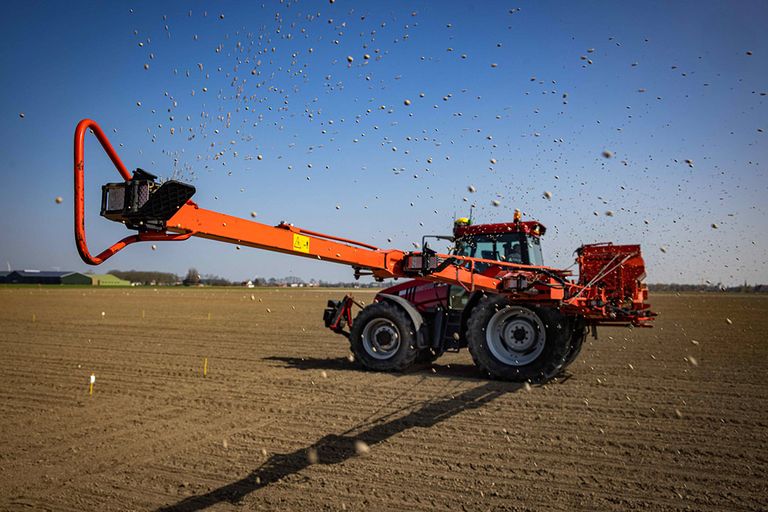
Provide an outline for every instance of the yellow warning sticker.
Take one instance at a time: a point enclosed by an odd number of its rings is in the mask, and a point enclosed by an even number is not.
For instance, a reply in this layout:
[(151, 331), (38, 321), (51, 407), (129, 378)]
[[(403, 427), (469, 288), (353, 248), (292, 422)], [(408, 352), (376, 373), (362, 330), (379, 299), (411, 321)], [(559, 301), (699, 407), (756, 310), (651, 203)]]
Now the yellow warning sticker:
[(310, 253), (310, 239), (309, 237), (294, 233), (293, 236), (293, 250), (299, 252), (306, 253)]

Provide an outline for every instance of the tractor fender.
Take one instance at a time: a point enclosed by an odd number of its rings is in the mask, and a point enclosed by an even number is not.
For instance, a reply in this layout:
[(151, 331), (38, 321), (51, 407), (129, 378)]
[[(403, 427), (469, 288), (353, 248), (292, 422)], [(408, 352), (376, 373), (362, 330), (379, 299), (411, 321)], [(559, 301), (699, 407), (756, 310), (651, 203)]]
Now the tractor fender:
[(426, 338), (423, 327), (425, 323), (422, 315), (411, 303), (402, 297), (390, 294), (378, 294), (376, 298), (379, 301), (387, 301), (396, 305), (406, 312), (413, 323), (417, 340), (417, 344), (418, 348), (426, 348)]

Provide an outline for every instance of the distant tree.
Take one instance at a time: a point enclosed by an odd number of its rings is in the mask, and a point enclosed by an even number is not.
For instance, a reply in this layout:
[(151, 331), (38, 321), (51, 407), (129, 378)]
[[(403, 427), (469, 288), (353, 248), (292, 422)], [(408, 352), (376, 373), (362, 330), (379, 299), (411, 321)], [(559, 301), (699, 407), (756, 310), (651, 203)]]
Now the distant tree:
[(185, 286), (194, 286), (199, 285), (201, 281), (201, 277), (198, 271), (194, 268), (190, 268), (187, 273), (186, 278), (182, 281)]
[(206, 274), (201, 277), (200, 280), (201, 283), (208, 286), (229, 286), (233, 284), (232, 282), (222, 277), (216, 275), (210, 274)]
[(121, 279), (127, 280), (133, 283), (139, 283), (147, 285), (153, 284), (164, 285), (172, 285), (179, 282), (179, 278), (176, 274), (153, 271), (145, 271), (131, 270), (127, 271), (111, 270), (108, 273), (113, 275)]

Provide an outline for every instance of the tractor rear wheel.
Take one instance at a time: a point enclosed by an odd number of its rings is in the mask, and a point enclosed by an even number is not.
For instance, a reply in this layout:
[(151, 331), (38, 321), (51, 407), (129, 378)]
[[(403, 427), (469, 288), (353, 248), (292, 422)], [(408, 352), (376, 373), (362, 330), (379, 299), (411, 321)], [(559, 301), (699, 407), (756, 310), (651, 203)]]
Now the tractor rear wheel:
[(573, 329), (570, 345), (563, 364), (563, 369), (572, 363), (580, 353), (587, 335), (587, 329), (583, 327)]
[(501, 295), (484, 297), (470, 315), (467, 332), (469, 350), (476, 365), (497, 379), (519, 382), (544, 382), (555, 376), (563, 366), (571, 344), (572, 330), (566, 318), (554, 309), (518, 305)]
[(416, 346), (416, 335), (412, 322), (406, 313), (395, 305), (385, 302), (379, 302), (368, 305), (357, 315), (353, 322), (349, 338), (352, 351), (358, 361), (366, 368), (378, 371), (402, 371), (413, 365), (419, 352)]

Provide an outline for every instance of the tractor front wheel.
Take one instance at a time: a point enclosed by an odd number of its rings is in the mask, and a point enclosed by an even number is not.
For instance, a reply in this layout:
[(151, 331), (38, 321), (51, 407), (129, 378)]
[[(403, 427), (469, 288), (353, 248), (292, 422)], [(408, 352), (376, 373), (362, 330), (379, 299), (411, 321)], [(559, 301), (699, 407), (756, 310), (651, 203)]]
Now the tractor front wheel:
[(395, 305), (385, 302), (378, 302), (365, 307), (357, 316), (353, 322), (349, 338), (352, 351), (356, 358), (365, 368), (378, 371), (402, 371), (413, 365), (419, 352), (416, 346), (416, 336), (412, 322), (405, 312)]
[(497, 379), (519, 382), (544, 382), (555, 376), (562, 368), (571, 345), (572, 331), (566, 317), (553, 309), (524, 306), (513, 303), (502, 295), (484, 297), (470, 315), (467, 332), (469, 350), (476, 365)]

